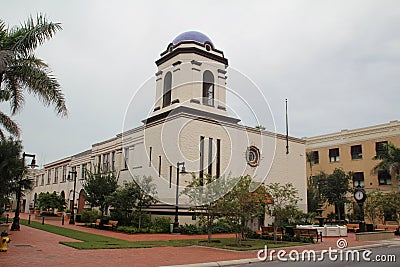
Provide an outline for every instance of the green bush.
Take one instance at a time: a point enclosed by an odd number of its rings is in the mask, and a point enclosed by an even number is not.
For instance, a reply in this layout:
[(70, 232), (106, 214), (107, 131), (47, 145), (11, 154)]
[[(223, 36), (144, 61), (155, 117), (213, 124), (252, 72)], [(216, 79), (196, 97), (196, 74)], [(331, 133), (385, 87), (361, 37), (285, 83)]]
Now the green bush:
[(180, 226), (180, 233), (185, 234), (205, 234), (207, 233), (207, 229), (203, 227), (198, 226), (193, 224), (185, 224)]
[(154, 230), (155, 232), (162, 233), (167, 233), (170, 231), (170, 227), (171, 219), (168, 217), (156, 217), (154, 220), (154, 222), (152, 224), (151, 230)]
[(81, 216), (81, 221), (85, 223), (92, 223), (96, 221), (96, 219), (100, 218), (100, 213), (98, 211), (94, 210), (83, 210)]
[(117, 226), (117, 229), (115, 230), (122, 232), (132, 234), (138, 233), (138, 229), (136, 227), (128, 226)]

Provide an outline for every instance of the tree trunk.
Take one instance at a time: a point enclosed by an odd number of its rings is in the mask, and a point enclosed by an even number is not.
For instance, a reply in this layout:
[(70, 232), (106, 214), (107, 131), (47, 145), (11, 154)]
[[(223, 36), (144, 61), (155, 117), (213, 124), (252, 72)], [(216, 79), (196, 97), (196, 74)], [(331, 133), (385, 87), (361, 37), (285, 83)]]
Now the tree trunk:
[(277, 241), (277, 218), (275, 214), (274, 219), (274, 235), (273, 233), (274, 237), (274, 242), (276, 245)]
[(140, 206), (138, 211), (139, 213), (138, 224), (138, 228), (141, 229), (141, 225), (142, 217), (141, 207)]
[(211, 243), (212, 233), (212, 220), (209, 214), (207, 214), (207, 222), (208, 226), (207, 224), (208, 239), (208, 243)]

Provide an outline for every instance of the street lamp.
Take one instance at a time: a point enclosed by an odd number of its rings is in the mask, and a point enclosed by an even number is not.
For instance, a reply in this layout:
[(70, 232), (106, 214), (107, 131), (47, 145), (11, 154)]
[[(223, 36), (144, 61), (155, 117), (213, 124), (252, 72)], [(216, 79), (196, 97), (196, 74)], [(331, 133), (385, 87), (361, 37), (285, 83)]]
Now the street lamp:
[[(177, 165), (177, 173), (176, 192), (176, 196), (175, 211), (175, 215), (173, 227), (173, 233), (179, 233), (179, 229), (178, 212), (178, 207), (179, 203), (178, 200), (179, 194), (178, 196), (179, 186), (179, 175), (180, 173), (183, 174), (187, 173), (185, 169), (185, 162), (178, 162)], [(182, 166), (182, 168), (180, 171), (180, 166)]]
[(69, 224), (75, 224), (75, 218), (74, 220), (75, 210), (75, 199), (76, 183), (77, 171), (76, 170), (72, 171), (69, 171), (68, 178), (69, 181), (72, 181), (70, 173), (71, 174), (73, 175), (74, 186), (73, 189), (73, 200), (72, 205), (71, 214), (69, 222)]
[[(17, 202), (15, 214), (13, 221), (13, 223), (10, 230), (13, 231), (19, 231), (20, 229), (20, 205), (22, 193), (22, 186), (21, 182), (22, 176), (19, 182), (18, 181), (18, 186), (16, 194), (16, 198)], [(25, 158), (27, 157), (31, 157), (32, 159), (31, 164), (27, 166), (33, 168), (37, 167), (35, 157), (36, 156), (32, 154), (28, 154), (24, 152), (23, 152), (22, 156), (23, 162), (23, 166), (25, 169)]]

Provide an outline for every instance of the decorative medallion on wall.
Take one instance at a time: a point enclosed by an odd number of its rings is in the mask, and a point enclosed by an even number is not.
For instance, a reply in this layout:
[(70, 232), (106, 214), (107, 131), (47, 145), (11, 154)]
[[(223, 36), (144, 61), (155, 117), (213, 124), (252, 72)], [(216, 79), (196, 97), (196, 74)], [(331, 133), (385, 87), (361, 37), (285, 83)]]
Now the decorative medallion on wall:
[(260, 156), (260, 152), (258, 148), (254, 146), (249, 146), (246, 153), (246, 158), (247, 162), (250, 166), (255, 167), (259, 165)]

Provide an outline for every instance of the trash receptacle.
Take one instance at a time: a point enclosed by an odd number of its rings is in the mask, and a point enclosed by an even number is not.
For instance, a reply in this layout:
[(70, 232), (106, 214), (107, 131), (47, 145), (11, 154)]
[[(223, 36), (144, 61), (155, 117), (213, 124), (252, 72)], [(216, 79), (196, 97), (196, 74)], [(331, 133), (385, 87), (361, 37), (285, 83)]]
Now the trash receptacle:
[(173, 233), (174, 224), (172, 222), (170, 225), (170, 233)]
[(373, 224), (366, 224), (366, 231), (369, 232), (373, 232)]

